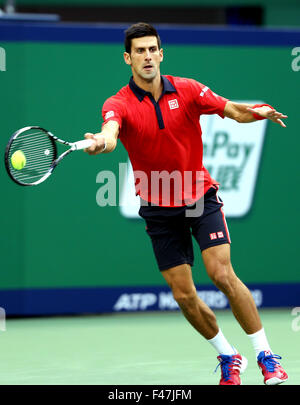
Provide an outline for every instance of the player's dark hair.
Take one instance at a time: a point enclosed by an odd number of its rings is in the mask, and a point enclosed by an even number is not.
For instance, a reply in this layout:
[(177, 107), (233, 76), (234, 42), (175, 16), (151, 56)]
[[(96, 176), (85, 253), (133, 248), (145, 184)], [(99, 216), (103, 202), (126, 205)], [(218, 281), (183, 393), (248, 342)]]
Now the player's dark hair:
[(124, 43), (125, 47), (125, 51), (130, 54), (131, 50), (131, 40), (135, 38), (139, 38), (147, 36), (155, 36), (157, 39), (158, 47), (160, 50), (161, 46), (161, 41), (159, 35), (156, 30), (153, 26), (147, 23), (141, 22), (140, 22), (130, 26), (125, 32), (125, 38)]

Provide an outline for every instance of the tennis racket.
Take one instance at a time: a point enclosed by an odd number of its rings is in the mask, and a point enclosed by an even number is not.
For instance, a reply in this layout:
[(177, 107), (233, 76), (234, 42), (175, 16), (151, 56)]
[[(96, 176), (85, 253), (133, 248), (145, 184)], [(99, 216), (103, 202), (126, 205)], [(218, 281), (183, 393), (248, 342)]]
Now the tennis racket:
[[(8, 174), (13, 181), (22, 186), (32, 186), (40, 184), (46, 180), (53, 172), (56, 167), (67, 155), (76, 150), (81, 150), (90, 147), (94, 141), (90, 139), (72, 143), (59, 139), (50, 132), (38, 126), (28, 126), (18, 130), (13, 134), (8, 143), (5, 152), (5, 166)], [(58, 157), (57, 147), (57, 143), (63, 144), (70, 147)], [(18, 168), (14, 162), (16, 159), (16, 152), (21, 158), (21, 164)]]

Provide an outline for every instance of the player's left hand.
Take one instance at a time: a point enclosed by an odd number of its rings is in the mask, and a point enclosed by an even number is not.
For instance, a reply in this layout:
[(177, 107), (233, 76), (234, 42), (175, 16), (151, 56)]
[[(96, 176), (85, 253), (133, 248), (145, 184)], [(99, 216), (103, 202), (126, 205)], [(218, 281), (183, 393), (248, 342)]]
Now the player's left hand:
[(267, 106), (264, 106), (260, 107), (252, 108), (248, 107), (247, 109), (249, 112), (254, 113), (260, 116), (270, 120), (281, 125), (282, 127), (286, 127), (286, 126), (282, 120), (283, 119), (288, 118), (288, 116), (281, 113)]

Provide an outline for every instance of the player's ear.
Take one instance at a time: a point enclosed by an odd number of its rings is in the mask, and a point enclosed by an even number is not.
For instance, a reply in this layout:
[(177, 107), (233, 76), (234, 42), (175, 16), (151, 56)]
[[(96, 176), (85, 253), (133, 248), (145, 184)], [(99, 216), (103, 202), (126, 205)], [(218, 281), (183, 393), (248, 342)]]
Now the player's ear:
[(131, 58), (129, 53), (125, 52), (124, 53), (124, 60), (127, 65), (131, 65)]
[(160, 62), (164, 61), (163, 60), (163, 49), (161, 48), (159, 52), (160, 54), (160, 58), (161, 56)]

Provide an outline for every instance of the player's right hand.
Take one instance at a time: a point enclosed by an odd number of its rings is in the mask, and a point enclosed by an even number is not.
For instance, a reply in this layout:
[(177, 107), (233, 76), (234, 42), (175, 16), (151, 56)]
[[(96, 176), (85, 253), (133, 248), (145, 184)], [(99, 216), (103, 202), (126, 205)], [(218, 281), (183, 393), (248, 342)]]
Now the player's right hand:
[(102, 153), (102, 152), (105, 148), (105, 139), (104, 135), (101, 135), (101, 133), (97, 134), (89, 133), (87, 133), (84, 135), (85, 139), (91, 139), (95, 140), (94, 144), (92, 145), (88, 148), (84, 149), (84, 152), (88, 153), (90, 155), (96, 155)]

